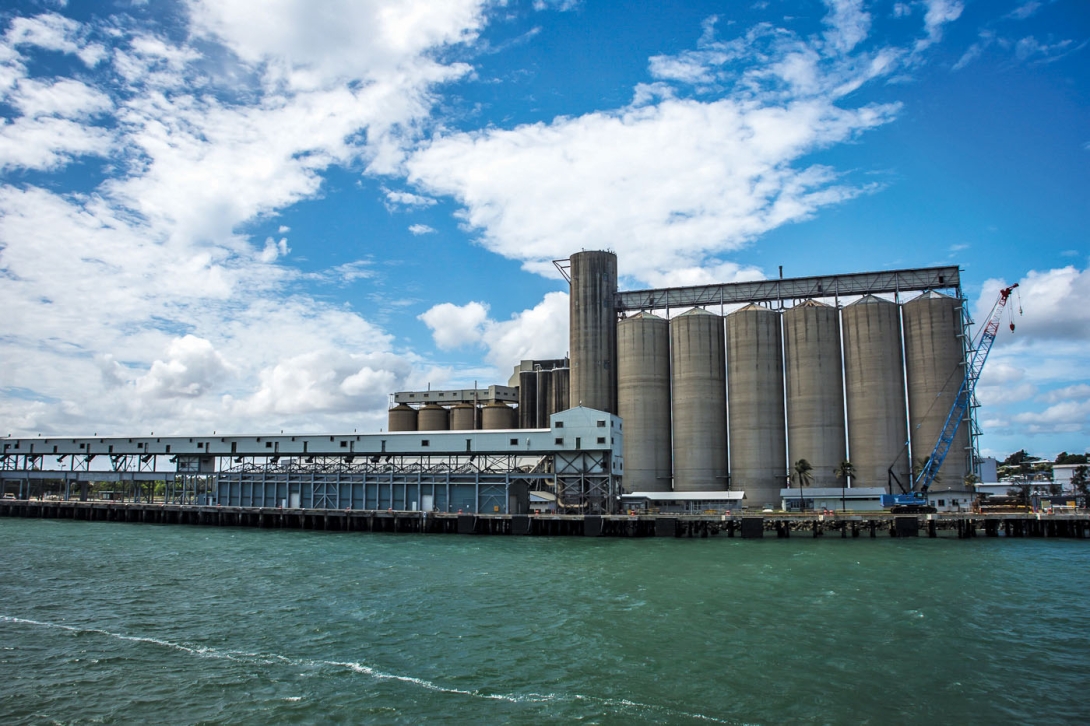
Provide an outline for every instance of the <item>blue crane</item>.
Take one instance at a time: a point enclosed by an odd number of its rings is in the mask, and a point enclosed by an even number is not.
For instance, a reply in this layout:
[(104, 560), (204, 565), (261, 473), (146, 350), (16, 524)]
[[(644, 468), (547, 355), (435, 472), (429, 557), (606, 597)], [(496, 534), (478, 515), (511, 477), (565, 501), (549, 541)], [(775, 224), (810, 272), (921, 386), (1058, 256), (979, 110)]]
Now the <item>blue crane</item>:
[[(933, 450), (913, 482), (913, 491), (905, 495), (883, 496), (883, 505), (915, 510), (927, 504), (927, 493), (946, 457), (953, 442), (959, 426), (974, 396), (975, 388), (996, 336), (1003, 311), (1013, 290), (1018, 287), (1017, 283), (1001, 290), (991, 312), (971, 348), (971, 360), (954, 401)], [(1013, 333), (1015, 325), (1011, 322), (1010, 327)]]

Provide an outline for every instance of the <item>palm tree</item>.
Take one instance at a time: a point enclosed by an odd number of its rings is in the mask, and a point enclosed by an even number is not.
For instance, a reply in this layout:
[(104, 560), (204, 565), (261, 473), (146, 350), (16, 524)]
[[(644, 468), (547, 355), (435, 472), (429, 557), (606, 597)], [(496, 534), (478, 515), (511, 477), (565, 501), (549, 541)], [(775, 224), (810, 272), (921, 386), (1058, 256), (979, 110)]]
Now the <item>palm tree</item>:
[(793, 468), (794, 472), (792, 476), (798, 484), (800, 491), (800, 504), (802, 511), (805, 511), (805, 498), (802, 491), (803, 487), (808, 486), (812, 483), (813, 479), (812, 472), (812, 465), (804, 458), (796, 461)]
[[(918, 459), (916, 463), (913, 467), (913, 483), (919, 477), (930, 460), (930, 456), (926, 456)], [(931, 486), (935, 486), (940, 484), (942, 480), (942, 477), (939, 471), (935, 471), (932, 478)]]
[(856, 474), (854, 466), (849, 460), (843, 460), (834, 472), (835, 476), (842, 481), (842, 511), (846, 511), (845, 492), (846, 487), (850, 484), (850, 481)]

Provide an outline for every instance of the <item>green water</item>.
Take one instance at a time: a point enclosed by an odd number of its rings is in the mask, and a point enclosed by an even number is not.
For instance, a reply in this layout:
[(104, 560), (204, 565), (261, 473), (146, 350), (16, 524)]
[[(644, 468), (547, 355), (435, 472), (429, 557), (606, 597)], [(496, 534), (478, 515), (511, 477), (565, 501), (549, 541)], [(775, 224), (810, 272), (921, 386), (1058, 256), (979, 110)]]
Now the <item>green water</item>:
[(351, 534), (0, 519), (0, 723), (237, 723), (648, 723), (1078, 723), (1090, 720), (1090, 544), (1055, 540), (639, 540)]

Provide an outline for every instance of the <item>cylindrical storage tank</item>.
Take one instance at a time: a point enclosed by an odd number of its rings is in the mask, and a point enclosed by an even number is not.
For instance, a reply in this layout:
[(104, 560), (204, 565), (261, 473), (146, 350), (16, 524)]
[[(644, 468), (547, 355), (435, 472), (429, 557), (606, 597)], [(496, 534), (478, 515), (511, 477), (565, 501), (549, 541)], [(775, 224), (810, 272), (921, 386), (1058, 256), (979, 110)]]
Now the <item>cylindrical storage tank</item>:
[(519, 375), (519, 389), (518, 428), (531, 429), (537, 427), (537, 374), (533, 371), (521, 371)]
[(615, 301), (617, 290), (617, 259), (613, 253), (601, 251), (589, 251), (573, 254), (570, 259), (571, 288), (570, 303), (570, 406), (583, 406), (616, 414), (616, 324)]
[(553, 399), (548, 412), (550, 416), (555, 413), (566, 410), (570, 407), (569, 399), (570, 391), (570, 368), (561, 368), (553, 370)]
[[(961, 301), (938, 292), (928, 292), (902, 305), (904, 329), (906, 373), (913, 465), (920, 466), (930, 456), (942, 432), (948, 415), (964, 379), (965, 365), (963, 349)], [(936, 480), (930, 489), (937, 491), (965, 489), (964, 478), (970, 470), (969, 423), (963, 418)]]
[[(670, 368), (673, 387), (672, 396), (673, 426), (673, 490), (680, 492), (703, 491), (721, 491), (727, 489), (727, 462), (726, 399), (723, 325), (722, 318), (705, 310), (695, 308), (670, 320), (671, 346)], [(623, 418), (626, 451), (631, 423)], [(625, 458), (626, 486), (629, 463)]]
[(671, 491), (670, 333), (669, 325), (665, 319), (646, 313), (640, 313), (619, 322), (618, 327), (617, 385), (618, 389), (618, 415), (622, 418), (623, 462), (623, 486), (627, 492)]
[[(899, 309), (895, 303), (869, 295), (844, 307), (842, 313), (843, 348), (845, 376), (849, 458), (854, 468), (853, 486), (887, 488), (890, 482), (889, 469), (906, 488), (909, 483), (906, 412)], [(894, 492), (900, 491), (894, 483)]]
[(445, 408), (433, 403), (429, 403), (419, 410), (417, 423), (419, 431), (441, 431), (450, 429), (449, 411)]
[(483, 430), (489, 430), (512, 429), (516, 428), (517, 420), (517, 414), (515, 410), (503, 402), (490, 402), (483, 407), (481, 417)]
[(811, 464), (814, 487), (836, 487), (841, 485), (834, 472), (847, 457), (840, 341), (839, 313), (837, 309), (812, 300), (807, 300), (783, 313), (785, 375), (788, 439), (788, 464), (793, 471), (793, 463), (803, 458)]
[(537, 396), (535, 409), (536, 415), (536, 428), (549, 428), (550, 423), (549, 419), (553, 393), (553, 379), (551, 370), (538, 370), (536, 373), (537, 379), (536, 390)]
[(416, 431), (417, 427), (418, 414), (416, 410), (406, 404), (401, 404), (388, 410), (388, 431), (393, 432)]
[(476, 408), (473, 404), (467, 403), (460, 403), (451, 407), (450, 412), (450, 430), (474, 430), (476, 427)]
[(745, 491), (745, 507), (759, 507), (769, 505), (779, 508), (780, 491), (787, 483), (782, 348), (779, 313), (756, 304), (751, 304), (726, 316), (727, 368), (731, 461), (731, 489)]

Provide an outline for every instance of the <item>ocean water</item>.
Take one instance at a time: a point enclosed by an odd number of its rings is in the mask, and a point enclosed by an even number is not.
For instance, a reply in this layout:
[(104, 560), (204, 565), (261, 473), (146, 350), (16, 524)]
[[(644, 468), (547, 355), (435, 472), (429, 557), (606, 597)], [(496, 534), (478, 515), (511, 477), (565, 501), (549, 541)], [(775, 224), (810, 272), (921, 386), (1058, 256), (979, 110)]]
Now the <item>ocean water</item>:
[(734, 539), (640, 540), (365, 534), (0, 519), (0, 723), (534, 723), (570, 721), (595, 724), (965, 723), (1086, 723), (1090, 715), (1090, 543), (1054, 540)]

